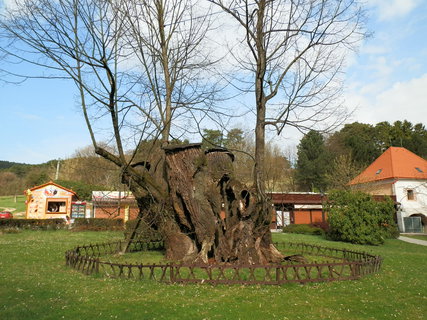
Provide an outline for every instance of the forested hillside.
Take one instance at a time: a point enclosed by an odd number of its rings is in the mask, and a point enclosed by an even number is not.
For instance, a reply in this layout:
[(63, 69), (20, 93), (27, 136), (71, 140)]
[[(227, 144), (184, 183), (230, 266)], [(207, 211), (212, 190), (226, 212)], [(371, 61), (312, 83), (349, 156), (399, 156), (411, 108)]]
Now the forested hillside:
[(65, 187), (72, 189), (77, 192), (82, 199), (89, 199), (91, 190), (101, 189), (103, 190), (119, 188), (120, 184), (118, 170), (112, 167), (107, 161), (95, 156), (90, 148), (85, 148), (75, 152), (73, 156), (68, 159), (62, 160), (52, 160), (42, 164), (35, 165), (16, 163), (5, 161), (0, 161), (2, 165), (0, 169), (0, 195), (16, 195), (23, 194), (26, 189), (52, 181), (57, 177), (56, 181)]
[(16, 165), (22, 165), (19, 163), (6, 161), (0, 160), (0, 169), (7, 169), (12, 167)]

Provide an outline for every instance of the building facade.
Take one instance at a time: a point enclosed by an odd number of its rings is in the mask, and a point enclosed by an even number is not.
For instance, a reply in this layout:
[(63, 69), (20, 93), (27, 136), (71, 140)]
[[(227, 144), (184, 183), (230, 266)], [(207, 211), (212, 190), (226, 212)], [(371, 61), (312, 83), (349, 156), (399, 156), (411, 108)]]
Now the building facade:
[(395, 197), (398, 209), (396, 217), (400, 232), (419, 233), (426, 232), (427, 220), (427, 161), (404, 148), (398, 147), (390, 147), (359, 175), (352, 180), (349, 184), (353, 189), (363, 191), (375, 195), (387, 195)]
[(45, 184), (26, 190), (26, 219), (45, 219), (56, 218), (69, 219), (71, 215), (73, 203), (77, 200), (77, 194), (73, 191), (57, 184), (51, 181)]
[(131, 192), (127, 191), (92, 191), (92, 201), (93, 209), (92, 218), (99, 218), (116, 219), (120, 218), (126, 221), (136, 219), (139, 213), (139, 209), (135, 198)]
[(326, 222), (327, 216), (326, 212), (323, 211), (322, 207), (322, 203), (326, 200), (325, 195), (319, 193), (303, 192), (275, 193), (270, 194), (274, 206), (275, 212), (273, 215), (271, 229), (281, 229), (290, 224), (317, 224)]

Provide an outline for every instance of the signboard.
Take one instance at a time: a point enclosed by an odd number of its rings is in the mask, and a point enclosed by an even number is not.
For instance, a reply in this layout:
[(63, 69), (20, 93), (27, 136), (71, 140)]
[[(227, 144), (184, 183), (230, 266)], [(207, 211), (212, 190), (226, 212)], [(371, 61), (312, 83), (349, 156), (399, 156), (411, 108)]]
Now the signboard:
[(72, 203), (71, 210), (71, 217), (72, 219), (79, 218), (85, 218), (86, 207), (86, 203), (84, 202), (74, 202), (76, 203)]

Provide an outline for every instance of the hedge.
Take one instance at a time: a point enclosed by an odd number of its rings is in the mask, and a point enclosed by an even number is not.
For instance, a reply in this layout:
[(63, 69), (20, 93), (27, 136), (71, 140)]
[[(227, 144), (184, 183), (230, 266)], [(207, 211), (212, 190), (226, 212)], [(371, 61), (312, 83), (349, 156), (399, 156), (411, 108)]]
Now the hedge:
[(325, 231), (321, 228), (306, 224), (290, 224), (283, 228), (282, 232), (285, 233), (308, 234), (315, 235), (323, 235)]
[(63, 229), (68, 227), (64, 219), (60, 218), (56, 218), (54, 219), (0, 219), (0, 228), (14, 228), (21, 229), (42, 230), (48, 230)]
[(123, 219), (116, 219), (96, 218), (75, 218), (73, 225), (73, 230), (78, 231), (87, 230), (94, 231), (119, 230), (123, 230), (124, 226), (124, 222)]

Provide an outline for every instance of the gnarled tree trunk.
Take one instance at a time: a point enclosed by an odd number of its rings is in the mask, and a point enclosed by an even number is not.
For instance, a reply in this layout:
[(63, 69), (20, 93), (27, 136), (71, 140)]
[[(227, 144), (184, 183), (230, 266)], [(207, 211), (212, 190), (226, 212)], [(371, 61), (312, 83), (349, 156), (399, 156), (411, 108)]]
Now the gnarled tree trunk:
[(184, 146), (168, 147), (164, 148), (165, 154), (165, 179), (168, 185), (168, 199), (165, 198), (164, 213), (156, 222), (165, 239), (167, 259), (185, 261), (208, 263), (213, 262), (223, 262), (249, 264), (262, 264), (281, 260), (283, 257), (272, 244), (270, 228), (272, 206), (267, 202), (258, 201), (254, 190), (247, 188), (234, 178), (233, 165), (234, 156), (225, 149), (214, 149), (204, 152), (199, 143)]

